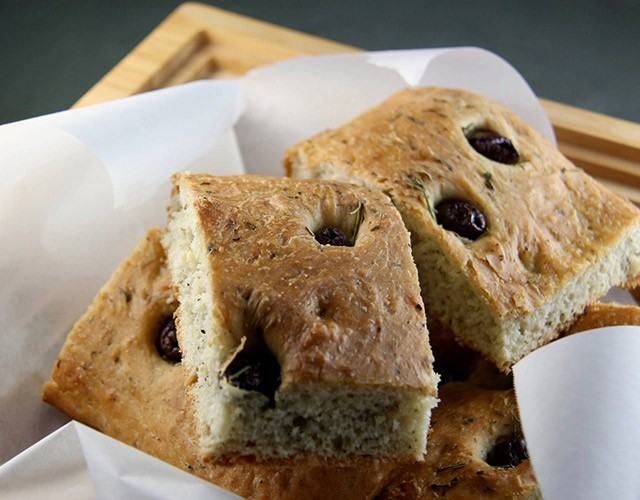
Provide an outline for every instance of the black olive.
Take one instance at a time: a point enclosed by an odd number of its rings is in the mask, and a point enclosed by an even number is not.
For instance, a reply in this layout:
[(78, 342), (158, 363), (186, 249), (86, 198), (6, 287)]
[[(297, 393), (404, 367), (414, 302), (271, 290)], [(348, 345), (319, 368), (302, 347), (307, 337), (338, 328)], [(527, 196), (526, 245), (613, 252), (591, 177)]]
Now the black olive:
[(467, 137), (468, 142), (477, 152), (491, 160), (501, 163), (511, 165), (516, 164), (520, 158), (519, 154), (509, 139), (491, 131), (482, 129), (478, 129), (471, 132)]
[(156, 342), (156, 348), (159, 354), (164, 360), (175, 364), (181, 362), (181, 352), (178, 344), (175, 321), (173, 315), (166, 318), (160, 323), (160, 327)]
[(461, 236), (468, 239), (474, 240), (481, 236), (486, 230), (487, 225), (484, 214), (475, 206), (467, 202), (460, 200), (445, 200), (437, 205), (435, 208), (437, 222), (447, 230), (455, 232)]
[(347, 237), (344, 232), (337, 228), (333, 227), (325, 227), (315, 233), (315, 238), (319, 243), (324, 245), (341, 246), (347, 246), (349, 242)]
[(529, 458), (528, 452), (524, 438), (518, 435), (504, 436), (498, 438), (492, 449), (488, 453), (486, 461), (489, 465), (496, 467), (515, 467), (523, 461)]

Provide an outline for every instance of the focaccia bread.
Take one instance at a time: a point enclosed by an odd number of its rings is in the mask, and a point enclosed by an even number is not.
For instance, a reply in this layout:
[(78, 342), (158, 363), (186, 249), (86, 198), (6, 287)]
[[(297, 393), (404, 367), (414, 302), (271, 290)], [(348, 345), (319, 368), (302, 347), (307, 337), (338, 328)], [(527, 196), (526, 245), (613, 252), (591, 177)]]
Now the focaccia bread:
[(552, 145), (512, 112), (484, 97), (466, 91), (440, 88), (423, 88), (404, 91), (338, 129), (323, 132), (287, 150), (284, 162), (288, 176), (339, 180), (367, 186), (385, 192), (400, 211), (412, 238), (413, 254), (418, 268), (428, 314), (451, 326), (459, 342), (481, 352), (504, 371), (529, 352), (557, 337), (585, 307), (615, 286), (637, 282), (640, 271), (640, 211), (628, 201), (612, 193), (567, 160)]
[(252, 456), (260, 459), (305, 454), (325, 457), (374, 456), (422, 458), (426, 448), (426, 434), (431, 410), (436, 404), (437, 384), (417, 274), (411, 255), (409, 237), (395, 208), (383, 194), (369, 189), (341, 183), (255, 176), (217, 177), (207, 175), (177, 174), (168, 228), (163, 241), (180, 304), (177, 314), (178, 337), (195, 407), (203, 457)]
[[(461, 382), (441, 386), (442, 401), (434, 411), (427, 455), (423, 463), (367, 458), (340, 460), (302, 461), (295, 459), (264, 463), (205, 463), (200, 460), (192, 403), (186, 394), (186, 382), (170, 327), (172, 314), (176, 306), (158, 230), (152, 230), (128, 259), (123, 262), (70, 333), (44, 390), (44, 399), (72, 417), (121, 441), (249, 499), (402, 498), (440, 498), (445, 492), (448, 499), (467, 492), (480, 492), (493, 498), (518, 498), (537, 489), (527, 460), (516, 466), (511, 466), (522, 454), (522, 446), (509, 450), (498, 436), (519, 435), (512, 391), (486, 391)], [(499, 447), (491, 454), (497, 465), (489, 465), (483, 457), (490, 454), (497, 442)]]
[(250, 499), (349, 498), (364, 499), (374, 497), (397, 464), (376, 459), (362, 458), (341, 462), (319, 462), (302, 465), (296, 461), (270, 464), (223, 464), (203, 463), (200, 458), (192, 404), (186, 393), (186, 383), (171, 326), (173, 313), (177, 305), (172, 289), (164, 251), (160, 242), (161, 232), (155, 228), (119, 267), (97, 295), (89, 309), (70, 332), (43, 392), (43, 399), (71, 417), (123, 442), (237, 494)]

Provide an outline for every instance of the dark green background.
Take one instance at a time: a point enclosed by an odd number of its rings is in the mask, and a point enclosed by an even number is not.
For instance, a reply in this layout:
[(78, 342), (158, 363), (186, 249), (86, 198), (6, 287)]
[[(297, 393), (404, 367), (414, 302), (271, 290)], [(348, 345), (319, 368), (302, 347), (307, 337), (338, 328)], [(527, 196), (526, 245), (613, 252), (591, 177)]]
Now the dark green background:
[[(467, 45), (484, 47), (504, 57), (520, 70), (540, 96), (634, 121), (640, 122), (640, 0), (616, 0), (470, 1), (311, 1), (206, 1), (204, 2), (226, 9), (366, 49), (416, 48)], [(166, 0), (117, 0), (53, 1), (0, 0), (0, 124), (67, 108), (71, 105), (138, 43), (181, 2)]]

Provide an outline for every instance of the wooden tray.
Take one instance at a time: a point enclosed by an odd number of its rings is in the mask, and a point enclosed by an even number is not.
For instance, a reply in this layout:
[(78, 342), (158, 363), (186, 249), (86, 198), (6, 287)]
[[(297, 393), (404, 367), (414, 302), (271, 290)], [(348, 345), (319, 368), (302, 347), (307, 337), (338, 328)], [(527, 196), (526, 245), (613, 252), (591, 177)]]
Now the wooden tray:
[[(295, 31), (197, 3), (187, 3), (180, 6), (126, 57), (79, 100), (75, 106), (84, 106), (203, 78), (235, 78), (256, 67), (292, 57), (317, 54), (353, 52), (359, 49)], [(557, 136), (560, 150), (576, 164), (614, 189), (640, 204), (640, 125), (543, 99), (542, 103), (550, 118)]]

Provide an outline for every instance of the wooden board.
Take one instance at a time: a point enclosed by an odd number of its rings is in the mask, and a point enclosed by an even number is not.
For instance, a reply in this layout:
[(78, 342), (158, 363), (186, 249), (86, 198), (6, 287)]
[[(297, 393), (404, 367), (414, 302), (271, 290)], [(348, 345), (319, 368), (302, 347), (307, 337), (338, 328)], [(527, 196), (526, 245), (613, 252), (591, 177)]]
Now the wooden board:
[[(237, 78), (253, 68), (289, 58), (306, 55), (353, 52), (359, 49), (295, 31), (197, 3), (187, 3), (180, 6), (126, 57), (79, 100), (75, 106), (89, 105), (203, 78)], [(640, 125), (551, 101), (541, 99), (555, 129), (560, 150), (575, 163), (614, 189), (640, 204)]]

